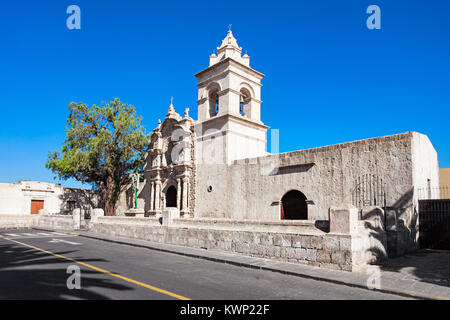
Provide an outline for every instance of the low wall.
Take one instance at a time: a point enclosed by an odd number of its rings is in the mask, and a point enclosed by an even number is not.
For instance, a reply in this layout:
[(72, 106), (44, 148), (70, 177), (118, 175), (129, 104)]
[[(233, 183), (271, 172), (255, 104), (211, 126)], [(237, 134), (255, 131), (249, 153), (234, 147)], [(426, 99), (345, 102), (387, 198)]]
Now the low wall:
[[(29, 214), (25, 215), (0, 215), (0, 229), (7, 229), (32, 228), (32, 227), (59, 230), (66, 230), (71, 231), (80, 229), (81, 225), (86, 226), (86, 221), (84, 221), (83, 216), (84, 212), (80, 209), (74, 209), (71, 215), (50, 214), (49, 215), (45, 209), (40, 209), (39, 214), (33, 215)], [(102, 215), (104, 210), (100, 209), (94, 209), (91, 211), (97, 215)]]
[(252, 226), (247, 222), (244, 229), (240, 228), (238, 221), (230, 228), (231, 221), (217, 221), (211, 224), (205, 223), (210, 221), (203, 221), (176, 219), (171, 226), (162, 226), (157, 218), (109, 217), (98, 217), (97, 223), (90, 223), (90, 231), (106, 235), (140, 239), (157, 242), (211, 250), (218, 250), (266, 258), (305, 264), (321, 267), (350, 271), (357, 270), (369, 261), (368, 256), (372, 259), (371, 248), (374, 244), (368, 233), (359, 233), (354, 235), (346, 234), (337, 234), (327, 233), (318, 229), (308, 233), (307, 228), (303, 230), (303, 234), (283, 232), (251, 231), (247, 229), (261, 227), (260, 223)]
[(18, 214), (12, 215), (2, 215), (4, 214), (0, 215), (0, 229), (16, 229), (27, 228), (31, 228), (32, 222), (34, 217), (31, 215), (16, 215)]
[(34, 220), (33, 225), (31, 226), (58, 230), (66, 230), (70, 231), (74, 230), (74, 220), (72, 215), (53, 215), (39, 214), (38, 219)]
[(161, 224), (158, 218), (154, 217), (143, 218), (137, 217), (115, 216), (98, 216), (96, 222), (98, 224), (111, 225), (118, 226), (116, 225), (131, 226), (141, 226), (139, 227), (148, 226), (160, 226)]
[(204, 228), (211, 228), (219, 230), (230, 230), (237, 229), (243, 231), (254, 231), (269, 232), (284, 233), (307, 234), (313, 234), (329, 228), (329, 221), (299, 220), (286, 220), (270, 221), (248, 220), (222, 219), (213, 218), (187, 219), (180, 218), (178, 219), (173, 219), (172, 227)]

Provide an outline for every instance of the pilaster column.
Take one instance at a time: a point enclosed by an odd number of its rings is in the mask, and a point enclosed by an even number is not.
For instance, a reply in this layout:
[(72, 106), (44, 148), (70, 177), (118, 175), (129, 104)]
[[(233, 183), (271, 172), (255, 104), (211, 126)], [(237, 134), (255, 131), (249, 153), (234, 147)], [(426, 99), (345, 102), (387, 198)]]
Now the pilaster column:
[(156, 184), (155, 187), (155, 210), (161, 210), (161, 181), (159, 180), (157, 180), (155, 184)]
[(184, 213), (188, 213), (188, 191), (189, 179), (187, 178), (183, 178), (182, 181), (182, 202), (181, 211)]
[(177, 178), (177, 203), (176, 205), (178, 209), (181, 209), (182, 207), (181, 202), (180, 204), (181, 196), (181, 178)]
[(150, 210), (154, 210), (154, 183), (152, 180), (150, 183)]

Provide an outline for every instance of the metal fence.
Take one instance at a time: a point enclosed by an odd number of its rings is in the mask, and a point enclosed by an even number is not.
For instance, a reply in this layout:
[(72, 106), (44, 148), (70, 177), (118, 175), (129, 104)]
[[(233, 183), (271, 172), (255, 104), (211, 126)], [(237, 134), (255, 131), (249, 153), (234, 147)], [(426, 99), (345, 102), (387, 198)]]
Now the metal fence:
[(386, 207), (386, 199), (385, 184), (383, 181), (383, 179), (373, 174), (366, 174), (357, 178), (354, 182), (352, 193), (352, 204), (359, 208), (366, 206), (377, 206)]
[(430, 199), (426, 200), (419, 200), (419, 223), (420, 235), (419, 242), (421, 248), (450, 249), (450, 199)]

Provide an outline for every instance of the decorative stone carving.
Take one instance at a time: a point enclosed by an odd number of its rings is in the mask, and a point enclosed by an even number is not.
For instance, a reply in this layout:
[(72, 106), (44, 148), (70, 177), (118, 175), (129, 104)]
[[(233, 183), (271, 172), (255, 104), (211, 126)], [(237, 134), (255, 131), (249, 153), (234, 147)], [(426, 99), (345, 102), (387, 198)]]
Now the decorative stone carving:
[(154, 215), (162, 212), (165, 207), (165, 194), (168, 184), (174, 181), (177, 193), (176, 197), (177, 209), (188, 216), (191, 212), (188, 206), (188, 196), (194, 192), (186, 189), (190, 188), (189, 179), (193, 178), (194, 162), (194, 158), (192, 150), (194, 146), (193, 119), (189, 117), (189, 108), (185, 110), (183, 119), (176, 111), (172, 103), (170, 104), (166, 117), (162, 123), (158, 122), (158, 127), (154, 129), (150, 139), (150, 143), (145, 176), (146, 180), (150, 182), (150, 207), (147, 211), (147, 215)]

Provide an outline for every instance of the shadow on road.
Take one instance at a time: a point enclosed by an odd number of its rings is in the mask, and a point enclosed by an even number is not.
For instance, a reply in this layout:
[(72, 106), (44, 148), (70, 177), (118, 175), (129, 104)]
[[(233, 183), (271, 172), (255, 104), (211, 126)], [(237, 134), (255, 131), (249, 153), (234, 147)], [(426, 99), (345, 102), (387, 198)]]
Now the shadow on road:
[[(132, 287), (120, 284), (113, 283), (112, 279), (104, 279), (105, 275), (100, 272), (90, 270), (82, 269), (81, 274), (81, 289), (68, 289), (66, 283), (68, 278), (71, 274), (67, 274), (67, 267), (73, 263), (36, 250), (22, 247), (12, 244), (0, 244), (0, 299), (98, 299), (110, 299), (107, 295), (98, 293), (100, 287), (102, 291), (127, 290), (133, 290)], [(79, 260), (85, 262), (106, 261), (102, 259), (81, 259)], [(61, 255), (66, 255), (75, 251), (56, 252)]]

